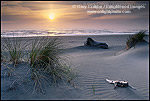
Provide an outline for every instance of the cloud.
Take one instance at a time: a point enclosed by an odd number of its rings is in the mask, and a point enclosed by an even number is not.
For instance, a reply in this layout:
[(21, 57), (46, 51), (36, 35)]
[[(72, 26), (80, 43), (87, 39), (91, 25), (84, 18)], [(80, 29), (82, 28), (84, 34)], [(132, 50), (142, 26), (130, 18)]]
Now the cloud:
[[(1, 4), (2, 11), (1, 14), (1, 21), (6, 22), (14, 22), (14, 25), (18, 23), (20, 24), (27, 23), (28, 23), (31, 25), (32, 22), (33, 26), (34, 26), (33, 22), (40, 22), (40, 21), (48, 25), (53, 23), (55, 22), (59, 23), (58, 26), (61, 22), (62, 23), (67, 26), (67, 24), (71, 24), (75, 26), (74, 24), (79, 25), (84, 25), (83, 21), (84, 22), (86, 22), (86, 24), (92, 23), (92, 25), (97, 25), (102, 22), (105, 23), (112, 23), (110, 22), (117, 23), (123, 22), (125, 23), (129, 23), (135, 21), (135, 23), (144, 23), (147, 21), (148, 23), (149, 12), (148, 14), (149, 8), (149, 2), (143, 1), (140, 2), (136, 1), (129, 2), (123, 1), (2, 1)], [(110, 4), (112, 3), (135, 3), (139, 4), (144, 3), (146, 4), (144, 9), (131, 9), (132, 13), (130, 14), (106, 14), (98, 13), (100, 14), (91, 13), (87, 13), (87, 10), (89, 9), (84, 9), (72, 8), (72, 5), (79, 5), (98, 4), (96, 5), (103, 4)], [(55, 13), (56, 17), (56, 18), (52, 23), (47, 21), (49, 21), (48, 15), (52, 12)]]

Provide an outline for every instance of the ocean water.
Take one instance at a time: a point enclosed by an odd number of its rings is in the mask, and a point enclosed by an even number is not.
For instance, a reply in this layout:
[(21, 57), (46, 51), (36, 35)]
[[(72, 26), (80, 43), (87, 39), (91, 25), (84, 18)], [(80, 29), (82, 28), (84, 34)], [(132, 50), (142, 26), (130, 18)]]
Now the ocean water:
[[(138, 32), (139, 32), (139, 30), (123, 31), (119, 31), (103, 30), (91, 30), (93, 29), (88, 30), (84, 30), (70, 29), (56, 29), (58, 30), (54, 29), (56, 30), (5, 30), (1, 31), (1, 37), (26, 37), (41, 36), (69, 36), (84, 35), (121, 35), (130, 34), (134, 34)], [(149, 34), (149, 31), (147, 31), (147, 34)]]

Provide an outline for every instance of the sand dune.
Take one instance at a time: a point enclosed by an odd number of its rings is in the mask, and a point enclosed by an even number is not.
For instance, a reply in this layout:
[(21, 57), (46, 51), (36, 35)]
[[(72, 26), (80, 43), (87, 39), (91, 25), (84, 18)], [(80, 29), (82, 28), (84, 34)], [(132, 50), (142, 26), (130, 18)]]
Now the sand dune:
[[(111, 63), (114, 64), (113, 66), (116, 71), (116, 73), (115, 71), (117, 77), (114, 77), (114, 79), (119, 79), (119, 77), (121, 77), (125, 80), (127, 80), (130, 84), (136, 88), (136, 90), (131, 93), (130, 91), (123, 95), (127, 96), (124, 98), (127, 99), (144, 99), (144, 97), (148, 96), (149, 92), (149, 76), (148, 78), (149, 72), (149, 43), (145, 42), (137, 44), (135, 47), (134, 47), (116, 56), (113, 56), (108, 59), (105, 60), (107, 60)], [(129, 96), (125, 95), (128, 93), (131, 95)], [(143, 96), (140, 95), (144, 94), (143, 95)], [(145, 91), (145, 95), (144, 93)]]
[[(31, 94), (31, 90), (27, 90), (33, 84), (26, 84), (18, 89), (11, 91), (7, 91), (6, 89), (10, 82), (9, 80), (2, 77), (4, 72), (2, 68), (1, 77), (1, 86), (2, 90), (1, 91), (2, 99), (59, 99), (68, 99), (85, 100), (96, 99), (101, 100), (99, 99), (109, 100), (107, 99), (116, 100), (133, 100), (131, 99), (138, 100), (149, 99), (149, 43), (142, 43), (137, 45), (133, 48), (127, 51), (119, 53), (125, 48), (125, 43), (127, 36), (120, 35), (118, 36), (90, 36), (91, 37), (98, 41), (106, 42), (109, 46), (109, 49), (103, 49), (99, 48), (87, 47), (83, 46), (83, 43), (89, 36), (61, 37), (59, 37), (63, 40), (67, 47), (64, 50), (64, 55), (68, 57), (72, 63), (72, 67), (74, 67), (78, 72), (78, 77), (73, 80), (74, 88), (72, 85), (65, 83), (54, 85), (50, 85), (45, 88), (45, 94)], [(118, 88), (114, 90), (114, 85), (110, 84), (105, 81), (106, 78), (115, 80), (119, 79), (123, 79), (129, 82), (129, 84), (136, 88), (136, 90), (129, 88)], [(9, 79), (13, 81), (13, 78)], [(22, 66), (20, 64), (20, 69)]]
[(124, 57), (125, 58), (127, 57), (125, 56), (133, 58), (137, 58), (142, 59), (143, 58), (148, 59), (149, 53), (149, 46), (148, 48), (149, 44), (148, 42), (142, 42), (137, 44), (136, 45), (136, 46), (131, 48), (131, 49), (128, 50), (119, 55), (120, 56)]

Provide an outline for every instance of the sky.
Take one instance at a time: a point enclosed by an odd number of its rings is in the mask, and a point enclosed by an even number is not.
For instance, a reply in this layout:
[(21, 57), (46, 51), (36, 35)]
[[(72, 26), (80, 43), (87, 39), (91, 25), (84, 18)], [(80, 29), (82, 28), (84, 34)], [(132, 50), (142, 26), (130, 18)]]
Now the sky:
[[(95, 29), (126, 30), (131, 30), (144, 29), (148, 30), (149, 24), (149, 2), (147, 1), (123, 1), (125, 2), (117, 1), (1, 1), (1, 29), (54, 29)], [(119, 12), (120, 11), (128, 11), (125, 13), (113, 13), (113, 11)], [(130, 8), (125, 9), (120, 7), (125, 6), (130, 6)], [(103, 13), (102, 10), (106, 12), (106, 11), (110, 10), (110, 12), (106, 14)], [(112, 7), (116, 7), (116, 8), (110, 8), (112, 4)], [(51, 20), (50, 18), (50, 14), (52, 18)], [(119, 5), (117, 9), (117, 7), (116, 5)], [(93, 8), (97, 6), (98, 8)]]

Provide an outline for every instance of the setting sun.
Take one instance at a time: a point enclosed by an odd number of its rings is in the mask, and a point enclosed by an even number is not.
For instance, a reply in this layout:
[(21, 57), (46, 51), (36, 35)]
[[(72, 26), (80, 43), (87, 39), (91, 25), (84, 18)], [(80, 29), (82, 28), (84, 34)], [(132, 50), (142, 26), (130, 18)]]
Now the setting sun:
[(49, 16), (50, 19), (53, 20), (55, 16), (53, 16), (55, 15), (51, 13)]

